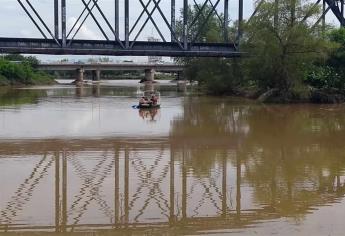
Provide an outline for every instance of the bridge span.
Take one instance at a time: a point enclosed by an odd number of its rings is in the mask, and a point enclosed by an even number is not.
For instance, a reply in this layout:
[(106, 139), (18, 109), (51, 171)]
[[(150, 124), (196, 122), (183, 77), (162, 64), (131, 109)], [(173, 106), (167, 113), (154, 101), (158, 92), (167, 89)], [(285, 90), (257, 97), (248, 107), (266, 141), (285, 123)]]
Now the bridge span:
[[(142, 56), (196, 57), (239, 57), (243, 54), (239, 49), (239, 41), (243, 34), (243, 29), (246, 21), (250, 21), (266, 0), (252, 0), (253, 9), (248, 9), (250, 1), (238, 0), (234, 1), (224, 0), (213, 1), (209, 0), (171, 0), (163, 1), (151, 0), (146, 3), (142, 1), (118, 0), (113, 0), (113, 6), (109, 5), (113, 11), (111, 16), (105, 7), (95, 0), (70, 2), (65, 0), (55, 0), (44, 3), (52, 11), (47, 18), (40, 8), (41, 1), (17, 0), (17, 6), (23, 10), (33, 27), (25, 30), (32, 31), (36, 30), (37, 35), (32, 38), (15, 37), (8, 35), (0, 35), (0, 53), (52, 54), (57, 55), (85, 55)], [(310, 23), (325, 25), (326, 15), (331, 12), (341, 26), (345, 26), (344, 10), (345, 0), (310, 0), (311, 10), (318, 6), (322, 8), (321, 17)], [(213, 42), (206, 42), (202, 34), (212, 17), (216, 18), (221, 29), (220, 38)], [(88, 21), (96, 24), (99, 31), (95, 40), (81, 36), (80, 33)], [(159, 39), (150, 41), (144, 33), (153, 30), (159, 35)], [(6, 19), (6, 21), (14, 21), (22, 15), (13, 15), (13, 19)], [(77, 19), (71, 26), (67, 24), (68, 19)], [(189, 14), (190, 8), (196, 9), (196, 15)], [(83, 10), (72, 8), (79, 4)], [(232, 41), (229, 32), (232, 27), (233, 34)], [(275, 4), (279, 4), (279, 0), (274, 0)], [(276, 15), (274, 21), (279, 21)]]
[(182, 72), (186, 66), (175, 64), (158, 64), (136, 63), (72, 63), (43, 63), (38, 66), (38, 69), (46, 71), (68, 71), (82, 69), (86, 71), (93, 71), (97, 70), (104, 71), (110, 70), (111, 71), (132, 71), (145, 70), (152, 69), (158, 72)]
[(154, 80), (154, 76), (156, 72), (168, 72), (175, 73), (179, 74), (183, 72), (186, 66), (175, 64), (158, 64), (136, 63), (77, 63), (43, 63), (38, 65), (38, 69), (44, 71), (78, 71), (78, 76), (77, 81), (82, 82), (84, 77), (84, 71), (92, 71), (93, 73), (94, 80), (99, 81), (101, 76), (101, 71), (144, 71), (146, 80), (150, 81)]

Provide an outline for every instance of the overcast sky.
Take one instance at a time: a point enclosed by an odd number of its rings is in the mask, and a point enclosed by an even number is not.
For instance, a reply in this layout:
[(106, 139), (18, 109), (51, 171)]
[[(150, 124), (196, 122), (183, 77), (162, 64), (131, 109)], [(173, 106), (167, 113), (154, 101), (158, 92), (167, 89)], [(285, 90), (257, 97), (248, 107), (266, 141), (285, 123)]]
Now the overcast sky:
[[(18, 3), (17, 0), (1, 0), (0, 13), (0, 37), (40, 37), (40, 34)], [(53, 30), (53, 0), (30, 0), (49, 27)], [(103, 39), (103, 36), (90, 16), (76, 37), (82, 39)], [(81, 0), (67, 0), (67, 15), (68, 29), (70, 29), (83, 9), (83, 4)], [(112, 25), (114, 25), (114, 0), (99, 0), (99, 4), (104, 13)], [(143, 9), (139, 0), (130, 0), (130, 26), (132, 26)], [(159, 35), (150, 21), (144, 29), (138, 40), (147, 40), (147, 37), (152, 36), (159, 38)], [(165, 37), (169, 40), (169, 31), (158, 11), (154, 12), (154, 19)], [(237, 18), (238, 10), (238, 0), (229, 0), (230, 19), (234, 22)], [(124, 30), (124, 0), (120, 0), (120, 36), (123, 40)], [(160, 6), (167, 19), (170, 19), (170, 0), (161, 0)], [(244, 0), (245, 17), (249, 17), (253, 11), (253, 6), (254, 0)], [(107, 27), (101, 16), (95, 7), (93, 11), (97, 17), (107, 34), (111, 37), (110, 31)], [(132, 41), (147, 16), (146, 13), (130, 37)], [(183, 0), (176, 0), (177, 17), (179, 17), (179, 11), (182, 7)], [(223, 0), (218, 6), (219, 13), (223, 13)], [(144, 4), (150, 0), (143, 0)], [(152, 2), (150, 9), (155, 5)], [(214, 4), (218, 0), (212, 0)], [(196, 2), (203, 2), (203, 0), (199, 0)], [(194, 1), (189, 0), (190, 4)], [(25, 0), (21, 1), (25, 4)]]

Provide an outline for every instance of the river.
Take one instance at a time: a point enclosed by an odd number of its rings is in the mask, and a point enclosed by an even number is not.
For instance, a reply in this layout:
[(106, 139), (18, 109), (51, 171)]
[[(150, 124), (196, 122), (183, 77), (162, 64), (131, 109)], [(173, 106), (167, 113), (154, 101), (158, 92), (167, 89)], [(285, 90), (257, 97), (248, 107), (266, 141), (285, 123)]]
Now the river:
[(168, 81), (156, 86), (161, 93), (162, 109), (150, 110), (139, 110), (131, 107), (136, 104), (143, 88), (133, 81), (111, 81), (96, 85), (87, 85), (78, 88), (66, 85), (0, 90), (0, 235), (46, 235), (58, 233), (62, 235), (151, 235), (338, 235), (344, 235), (345, 201), (345, 106), (300, 104), (288, 105), (265, 105), (238, 98), (197, 96), (188, 89), (181, 91)]

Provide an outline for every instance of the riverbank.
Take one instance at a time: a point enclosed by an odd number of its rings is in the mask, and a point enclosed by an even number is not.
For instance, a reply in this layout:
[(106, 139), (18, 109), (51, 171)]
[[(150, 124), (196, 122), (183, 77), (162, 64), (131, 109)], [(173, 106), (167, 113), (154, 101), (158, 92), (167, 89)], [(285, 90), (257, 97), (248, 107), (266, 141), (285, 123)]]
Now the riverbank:
[(22, 61), (10, 61), (5, 58), (0, 60), (0, 86), (17, 86), (38, 85), (50, 85), (56, 83), (53, 77), (47, 73), (36, 70), (32, 60), (22, 56)]
[(263, 103), (304, 103), (327, 104), (336, 104), (345, 103), (345, 91), (338, 89), (320, 89), (313, 87), (309, 86), (302, 91), (281, 91), (278, 89), (271, 89), (264, 91), (254, 88), (244, 88), (238, 89), (227, 95), (232, 96), (236, 96), (251, 99)]

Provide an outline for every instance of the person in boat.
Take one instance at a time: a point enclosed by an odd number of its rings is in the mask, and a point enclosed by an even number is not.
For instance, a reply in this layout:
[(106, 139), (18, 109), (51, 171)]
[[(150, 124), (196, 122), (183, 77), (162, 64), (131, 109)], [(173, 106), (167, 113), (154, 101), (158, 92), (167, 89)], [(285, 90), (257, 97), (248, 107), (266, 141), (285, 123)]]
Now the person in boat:
[(157, 95), (156, 97), (154, 94), (151, 96), (151, 104), (153, 105), (157, 105), (158, 101)]
[(147, 98), (143, 96), (143, 98), (142, 96), (140, 100), (139, 101), (139, 105), (144, 105), (148, 104), (148, 99)]

